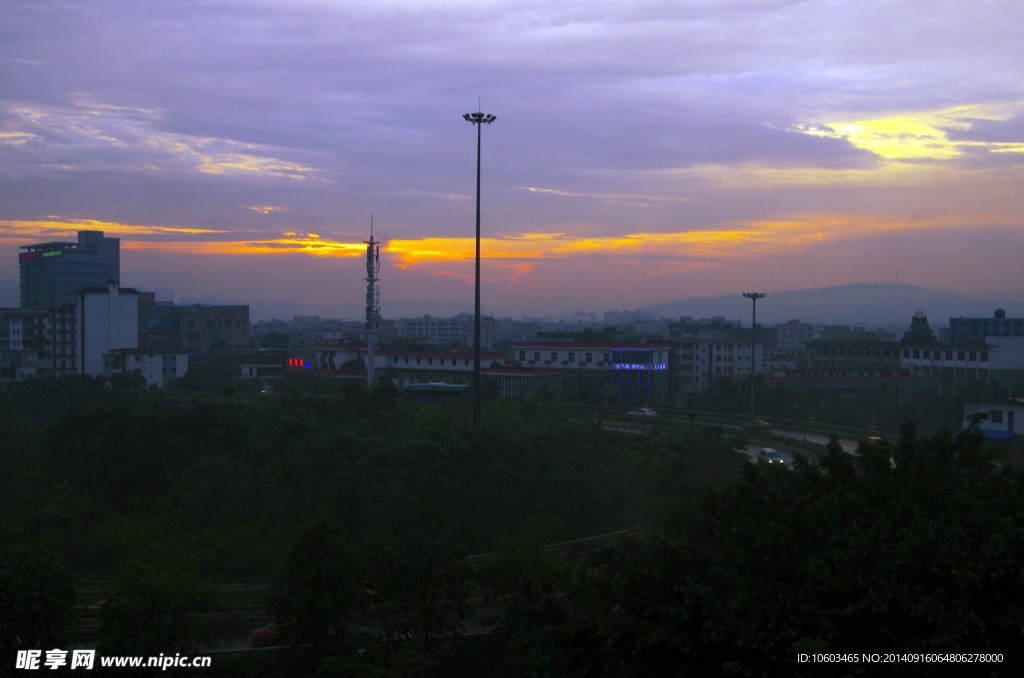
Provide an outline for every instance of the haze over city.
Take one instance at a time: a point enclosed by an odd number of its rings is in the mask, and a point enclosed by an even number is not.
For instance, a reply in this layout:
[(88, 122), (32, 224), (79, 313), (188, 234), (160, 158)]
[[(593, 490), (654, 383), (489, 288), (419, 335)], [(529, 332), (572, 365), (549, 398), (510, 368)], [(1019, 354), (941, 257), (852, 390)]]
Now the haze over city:
[(896, 281), (972, 297), (1011, 299), (1023, 294), (1024, 124), (1023, 5), (1001, 1), (911, 3), (765, 0), (661, 2), (529, 2), (265, 0), (157, 3), (43, 0), (0, 4), (0, 279), (15, 279), (20, 245), (73, 238), (80, 229), (100, 230), (121, 240), (123, 285), (246, 303), (284, 299), (325, 315), (356, 318), (362, 313), (362, 258), (371, 220), (381, 247), (383, 315), (468, 312), (472, 307), (476, 132), (461, 116), (477, 109), (498, 116), (482, 140), (483, 310), (494, 315), (543, 314), (585, 309), (632, 308), (691, 297)]

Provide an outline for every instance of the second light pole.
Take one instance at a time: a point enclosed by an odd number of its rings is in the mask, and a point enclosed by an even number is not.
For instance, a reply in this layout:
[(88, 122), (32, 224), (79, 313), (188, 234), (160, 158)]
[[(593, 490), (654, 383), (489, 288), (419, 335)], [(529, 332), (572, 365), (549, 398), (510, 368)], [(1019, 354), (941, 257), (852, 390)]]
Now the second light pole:
[(756, 366), (756, 304), (757, 300), (765, 297), (767, 293), (752, 292), (747, 293), (743, 293), (743, 297), (751, 299), (753, 303), (752, 318), (751, 353), (751, 380), (750, 384), (751, 394), (751, 416), (755, 417), (755, 388)]
[(480, 290), (480, 246), (481, 230), (480, 226), (481, 182), (481, 148), (482, 128), (483, 124), (490, 124), (496, 120), (496, 116), (480, 112), (463, 114), (464, 119), (477, 127), (478, 137), (477, 142), (476, 195), (476, 242), (475, 265), (474, 343), (474, 365), (472, 389), (473, 405), (473, 426), (479, 425), (481, 418), (481, 311)]

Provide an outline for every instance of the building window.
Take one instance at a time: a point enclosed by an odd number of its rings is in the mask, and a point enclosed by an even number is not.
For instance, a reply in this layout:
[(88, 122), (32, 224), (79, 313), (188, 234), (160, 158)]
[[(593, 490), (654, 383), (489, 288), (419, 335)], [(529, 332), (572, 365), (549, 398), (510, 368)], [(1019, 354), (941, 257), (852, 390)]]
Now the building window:
[(550, 356), (550, 360), (553, 361), (557, 361), (557, 352), (551, 352)]
[(567, 359), (569, 363), (575, 362), (575, 356), (574, 352), (570, 352), (568, 353), (568, 357)]
[(584, 362), (587, 363), (591, 363), (592, 361), (592, 353), (587, 353), (585, 354), (585, 358)]
[(993, 410), (989, 413), (991, 423), (996, 424), (1003, 424), (1003, 410)]
[(526, 360), (526, 352), (522, 349), (519, 353), (519, 360), (522, 362)]
[(534, 361), (538, 361), (539, 362), (541, 358), (540, 357), (540, 352), (534, 352), (533, 357)]

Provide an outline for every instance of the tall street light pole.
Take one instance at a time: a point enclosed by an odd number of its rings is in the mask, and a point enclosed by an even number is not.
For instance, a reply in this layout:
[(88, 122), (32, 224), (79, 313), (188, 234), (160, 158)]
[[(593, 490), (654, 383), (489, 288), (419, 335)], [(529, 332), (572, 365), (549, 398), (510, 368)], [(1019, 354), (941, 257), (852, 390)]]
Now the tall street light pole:
[(751, 403), (750, 410), (752, 418), (755, 414), (755, 386), (756, 364), (756, 304), (757, 300), (766, 296), (766, 293), (750, 292), (748, 293), (743, 293), (743, 297), (751, 299), (753, 303), (752, 322), (751, 355), (751, 381), (750, 385)]
[(480, 289), (480, 264), (481, 166), (481, 148), (482, 128), (483, 124), (490, 124), (496, 120), (496, 116), (480, 112), (463, 114), (464, 119), (477, 127), (478, 137), (477, 142), (476, 195), (476, 242), (475, 265), (474, 343), (474, 366), (472, 387), (473, 391), (473, 426), (479, 425), (481, 418), (481, 387), (480, 383), (481, 369), (481, 312)]

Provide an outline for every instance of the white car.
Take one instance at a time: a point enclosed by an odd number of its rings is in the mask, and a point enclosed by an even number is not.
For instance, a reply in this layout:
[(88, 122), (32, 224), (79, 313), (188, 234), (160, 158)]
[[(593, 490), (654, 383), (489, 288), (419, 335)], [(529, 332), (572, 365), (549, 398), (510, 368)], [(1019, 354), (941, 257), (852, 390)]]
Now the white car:
[(658, 413), (654, 410), (650, 408), (646, 407), (642, 407), (627, 412), (627, 416), (658, 417)]

